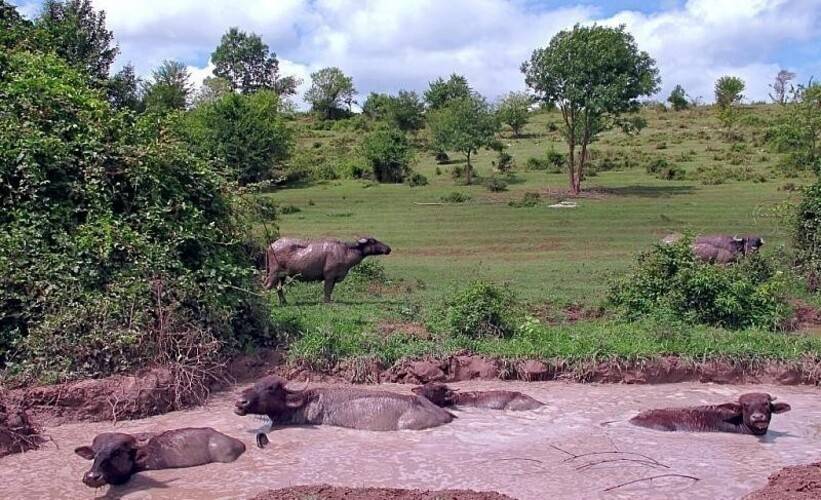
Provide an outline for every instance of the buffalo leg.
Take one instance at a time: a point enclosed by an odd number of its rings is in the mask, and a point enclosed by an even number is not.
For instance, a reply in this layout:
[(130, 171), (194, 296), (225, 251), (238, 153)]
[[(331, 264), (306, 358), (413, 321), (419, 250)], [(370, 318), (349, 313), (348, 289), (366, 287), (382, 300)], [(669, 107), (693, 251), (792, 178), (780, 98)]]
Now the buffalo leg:
[(276, 282), (276, 289), (279, 300), (280, 305), (286, 305), (287, 303), (284, 292), (284, 283), (282, 278), (278, 278)]
[(324, 282), (324, 303), (331, 303), (331, 297), (333, 290), (335, 286), (335, 279), (326, 279)]
[(262, 432), (258, 432), (256, 435), (255, 440), (256, 438), (256, 444), (259, 448), (263, 448), (269, 444), (269, 439), (268, 439), (266, 434)]

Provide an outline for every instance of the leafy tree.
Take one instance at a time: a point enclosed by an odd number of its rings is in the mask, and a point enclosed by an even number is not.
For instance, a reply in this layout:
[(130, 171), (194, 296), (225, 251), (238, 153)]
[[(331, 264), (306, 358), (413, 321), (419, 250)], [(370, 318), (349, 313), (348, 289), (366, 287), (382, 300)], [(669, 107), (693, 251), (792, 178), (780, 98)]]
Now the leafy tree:
[(435, 145), (443, 150), (454, 150), (462, 153), (466, 156), (465, 179), (467, 184), (472, 184), (472, 171), (471, 156), (481, 148), (490, 146), (494, 142), (499, 126), (495, 115), (485, 99), (477, 93), (471, 93), (469, 96), (451, 100), (442, 108), (432, 113), (430, 117), (430, 125)]
[(690, 106), (690, 102), (688, 101), (686, 93), (684, 89), (681, 85), (676, 85), (668, 97), (667, 100), (675, 111), (681, 111), (686, 109)]
[(399, 129), (406, 132), (414, 132), (424, 127), (424, 105), (415, 92), (401, 90), (396, 97), (385, 94), (371, 93), (363, 105), (363, 114), (374, 120), (382, 120), (390, 123)]
[(0, 0), (0, 71), (2, 71), (3, 63), (4, 49), (13, 49), (26, 42), (32, 28), (32, 23), (22, 17), (14, 6), (9, 4), (4, 0)]
[(793, 93), (792, 102), (786, 104), (778, 119), (768, 133), (771, 142), (782, 152), (787, 153), (787, 158), (794, 168), (801, 170), (812, 170), (817, 174), (821, 175), (821, 84), (811, 83), (807, 87), (800, 85)]
[(802, 194), (802, 199), (796, 210), (794, 221), (792, 238), (796, 252), (797, 262), (807, 278), (810, 289), (816, 292), (821, 285), (821, 181), (817, 180), (814, 184), (805, 188)]
[(48, 0), (43, 5), (42, 12), (36, 24), (44, 39), (44, 43), (70, 64), (87, 72), (90, 77), (99, 84), (108, 78), (109, 69), (119, 51), (118, 47), (114, 44), (114, 34), (106, 28), (104, 11), (95, 11), (90, 0), (70, 0), (64, 1)]
[(773, 91), (769, 95), (773, 102), (783, 105), (786, 105), (788, 94), (793, 90), (793, 86), (789, 82), (795, 78), (795, 73), (785, 70), (780, 70), (776, 76), (773, 84), (769, 84)]
[(413, 157), (413, 151), (405, 134), (396, 127), (385, 126), (377, 129), (365, 137), (362, 146), (362, 154), (368, 163), (376, 180), (383, 183), (398, 183), (403, 182), (410, 172), (409, 165)]
[(232, 90), (244, 93), (251, 93), (261, 89), (273, 90), (280, 95), (294, 95), (299, 81), (293, 77), (281, 77), (279, 73), (279, 62), (276, 56), (257, 34), (244, 32), (233, 26), (222, 37), (220, 43), (211, 56), (211, 61), (215, 66), (214, 75), (229, 82)]
[(510, 126), (515, 136), (519, 137), (522, 129), (527, 124), (529, 117), (529, 108), (533, 101), (531, 97), (525, 92), (510, 92), (500, 102), (497, 112), (500, 122)]
[(312, 85), (305, 95), (305, 100), (312, 105), (312, 110), (325, 119), (331, 119), (344, 115), (346, 111), (342, 105), (347, 105), (349, 113), (356, 94), (352, 78), (345, 75), (338, 67), (327, 67), (311, 74)]
[(527, 85), (544, 101), (559, 106), (564, 122), (564, 134), (568, 147), (568, 171), (571, 191), (579, 194), (588, 158), (587, 148), (602, 130), (618, 125), (627, 132), (635, 129), (635, 122), (622, 119), (622, 114), (638, 110), (638, 98), (657, 91), (659, 82), (655, 61), (645, 52), (639, 50), (632, 36), (621, 26), (617, 28), (598, 26), (585, 27), (577, 25), (571, 30), (561, 32), (554, 36), (547, 47), (535, 50), (530, 60), (522, 65)]
[(243, 95), (231, 92), (213, 101), (204, 103), (193, 110), (184, 125), (190, 139), (202, 156), (218, 158), (224, 162), (235, 179), (242, 185), (274, 178), (283, 168), (283, 162), (289, 157), (292, 147), (292, 135), (280, 111), (280, 98), (271, 90), (261, 90), (249, 95)]
[(429, 109), (435, 110), (443, 107), (450, 101), (456, 99), (469, 97), (472, 91), (468, 84), (467, 79), (463, 76), (454, 73), (446, 80), (442, 79), (441, 77), (434, 81), (429, 83), (429, 88), (424, 94), (424, 99)]
[(214, 101), (233, 92), (229, 81), (223, 78), (217, 77), (206, 77), (203, 81), (201, 86), (194, 98), (194, 104), (197, 106)]
[(190, 81), (190, 74), (185, 65), (177, 61), (166, 60), (154, 71), (152, 80), (144, 84), (145, 103), (147, 109), (157, 112), (166, 112), (186, 108), (193, 90)]
[(135, 111), (141, 111), (143, 107), (142, 97), (140, 93), (141, 80), (136, 75), (133, 65), (127, 64), (118, 72), (107, 81), (107, 90), (108, 100), (115, 109), (129, 109)]
[(745, 84), (743, 80), (734, 76), (723, 76), (715, 82), (715, 100), (720, 109), (739, 104), (743, 98), (743, 92), (745, 88)]

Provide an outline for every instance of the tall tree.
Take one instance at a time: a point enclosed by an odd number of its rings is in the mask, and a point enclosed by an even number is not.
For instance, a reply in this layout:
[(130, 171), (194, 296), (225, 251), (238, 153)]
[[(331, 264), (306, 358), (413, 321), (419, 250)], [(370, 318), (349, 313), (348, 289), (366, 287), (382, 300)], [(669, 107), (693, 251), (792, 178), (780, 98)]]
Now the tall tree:
[(686, 93), (684, 89), (681, 85), (676, 85), (668, 97), (667, 100), (675, 111), (680, 111), (684, 110), (688, 108), (690, 104), (687, 98)]
[(645, 52), (639, 50), (633, 37), (621, 26), (617, 28), (594, 26), (585, 27), (577, 25), (571, 30), (563, 31), (554, 36), (547, 47), (535, 50), (529, 60), (522, 65), (526, 83), (543, 101), (559, 106), (564, 122), (564, 134), (568, 149), (568, 169), (570, 188), (573, 193), (579, 194), (588, 157), (587, 148), (600, 132), (616, 125), (627, 131), (635, 129), (634, 121), (623, 119), (623, 114), (639, 110), (638, 98), (656, 92), (660, 82), (654, 60)]
[(533, 101), (532, 97), (524, 92), (511, 92), (504, 96), (499, 104), (497, 112), (500, 121), (510, 126), (515, 136), (519, 137), (522, 129), (527, 123), (529, 119), (529, 108)]
[(743, 92), (745, 88), (745, 84), (743, 80), (734, 76), (723, 76), (716, 81), (714, 91), (716, 104), (721, 108), (725, 108), (731, 106), (739, 104), (743, 98)]
[(140, 93), (141, 79), (136, 76), (134, 66), (129, 63), (107, 81), (107, 95), (109, 101), (115, 109), (129, 109), (141, 112), (143, 105)]
[(787, 101), (787, 97), (793, 87), (789, 82), (795, 78), (795, 73), (783, 69), (778, 72), (773, 83), (769, 85), (773, 91), (769, 95), (773, 102), (783, 105), (785, 105)]
[(220, 77), (206, 77), (203, 81), (201, 86), (194, 97), (194, 105), (197, 106), (214, 101), (233, 92), (233, 90), (229, 81)]
[(215, 67), (213, 74), (228, 81), (232, 89), (244, 93), (251, 93), (261, 89), (273, 90), (280, 95), (286, 96), (295, 94), (298, 81), (295, 77), (282, 77), (279, 73), (279, 62), (276, 56), (257, 34), (241, 31), (237, 27), (233, 27), (223, 35), (219, 44), (211, 56), (211, 60)]
[(435, 145), (443, 150), (450, 150), (457, 151), (465, 155), (467, 161), (465, 169), (465, 182), (471, 185), (473, 168), (470, 157), (481, 148), (490, 146), (495, 139), (495, 135), (499, 128), (495, 114), (485, 99), (477, 93), (472, 93), (468, 96), (451, 100), (443, 107), (431, 113), (429, 121)]
[(332, 119), (345, 113), (344, 104), (348, 107), (348, 113), (356, 95), (352, 78), (345, 75), (338, 67), (327, 67), (311, 74), (312, 85), (305, 95), (305, 100), (311, 104), (312, 110), (325, 119)]
[(446, 81), (442, 77), (438, 78), (434, 81), (429, 83), (429, 88), (424, 94), (424, 99), (429, 109), (435, 110), (443, 107), (451, 100), (469, 97), (471, 93), (471, 89), (466, 78), (453, 72)]
[(50, 47), (62, 58), (72, 65), (85, 71), (100, 85), (108, 76), (110, 67), (119, 51), (114, 41), (114, 34), (106, 28), (104, 11), (95, 11), (90, 0), (70, 0), (66, 1), (48, 0), (43, 5), (42, 12), (36, 24), (45, 39), (44, 43)]
[(186, 108), (193, 89), (190, 82), (190, 74), (185, 65), (177, 61), (166, 60), (153, 71), (153, 79), (144, 85), (145, 103), (148, 110), (164, 112)]
[(404, 132), (414, 132), (422, 128), (424, 124), (424, 105), (415, 92), (401, 90), (396, 97), (385, 94), (371, 93), (366, 100), (362, 107), (363, 113), (371, 119), (385, 121)]

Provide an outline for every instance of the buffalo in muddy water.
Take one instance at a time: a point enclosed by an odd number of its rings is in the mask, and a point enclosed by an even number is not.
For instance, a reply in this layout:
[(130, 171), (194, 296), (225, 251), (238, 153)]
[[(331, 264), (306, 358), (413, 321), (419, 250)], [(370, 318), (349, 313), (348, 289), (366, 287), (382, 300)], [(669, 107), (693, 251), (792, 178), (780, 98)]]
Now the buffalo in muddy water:
[(283, 287), (286, 278), (290, 277), (303, 281), (324, 281), (324, 302), (330, 302), (334, 286), (345, 278), (351, 268), (357, 265), (367, 256), (391, 254), (391, 247), (371, 237), (363, 237), (354, 242), (345, 242), (331, 239), (315, 240), (300, 240), (289, 238), (281, 238), (272, 243), (266, 251), (267, 276), (264, 285), (267, 290), (276, 287), (281, 305), (286, 303)]
[[(728, 264), (739, 260), (758, 251), (764, 245), (764, 240), (761, 236), (749, 235), (741, 236), (719, 235), (704, 235), (696, 238), (692, 244), (693, 252), (697, 258), (705, 262), (720, 264)], [(675, 243), (683, 237), (679, 234), (672, 234), (664, 238), (662, 242), (668, 244)]]
[(646, 410), (629, 420), (632, 424), (657, 430), (668, 431), (718, 432), (763, 435), (767, 433), (772, 414), (788, 412), (791, 408), (787, 403), (772, 403), (776, 399), (765, 393), (748, 393), (740, 396), (738, 402), (717, 405), (677, 408)]
[[(379, 431), (404, 430), (419, 430), (438, 426), (451, 422), (455, 416), (421, 397), (394, 393), (353, 388), (315, 388), (299, 390), (286, 389), (287, 380), (277, 376), (267, 376), (243, 392), (235, 405), (235, 413), (239, 415), (266, 415), (274, 425), (330, 425), (357, 429)], [(268, 440), (258, 434), (257, 439), (258, 445), (262, 446)]]
[(480, 391), (460, 392), (450, 389), (447, 385), (433, 382), (411, 389), (415, 394), (425, 397), (438, 406), (442, 407), (459, 406), (464, 406), (500, 410), (532, 410), (544, 406), (544, 404), (520, 392), (495, 390), (491, 391)]
[(122, 433), (105, 433), (97, 435), (93, 440), (91, 446), (82, 446), (75, 449), (76, 454), (88, 460), (93, 460), (92, 467), (84, 474), (82, 481), (89, 487), (100, 487), (106, 484), (118, 485), (127, 482), (132, 475), (140, 471), (190, 467), (216, 462), (226, 463), (235, 461), (245, 450), (245, 445), (240, 441), (210, 428), (184, 428), (158, 433), (142, 433), (133, 435)]

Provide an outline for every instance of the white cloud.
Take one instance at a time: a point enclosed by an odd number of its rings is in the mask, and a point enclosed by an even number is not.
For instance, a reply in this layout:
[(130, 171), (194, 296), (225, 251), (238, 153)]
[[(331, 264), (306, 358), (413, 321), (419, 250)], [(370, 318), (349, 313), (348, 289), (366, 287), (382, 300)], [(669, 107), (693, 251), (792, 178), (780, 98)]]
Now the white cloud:
[[(95, 0), (95, 5), (107, 11), (109, 27), (115, 31), (122, 50), (121, 63), (132, 61), (142, 75), (165, 59), (177, 59), (198, 67), (204, 66), (223, 33), (231, 26), (259, 33), (280, 58), (283, 74), (295, 74), (304, 80), (302, 91), (309, 85), (309, 73), (325, 66), (338, 66), (352, 76), (360, 93), (406, 89), (424, 90), (429, 80), (455, 72), (465, 74), (476, 89), (491, 98), (525, 85), (518, 68), (534, 49), (545, 45), (555, 33), (578, 22), (597, 22), (610, 25), (624, 23), (634, 35), (639, 45), (659, 62), (664, 96), (675, 84), (682, 84), (689, 93), (711, 100), (713, 80), (724, 74), (737, 74), (747, 81), (746, 95), (752, 99), (766, 99), (767, 85), (781, 66), (801, 72), (820, 67), (819, 59), (778, 61), (788, 45), (817, 44), (821, 38), (821, 9), (817, 0), (689, 0), (686, 4), (653, 14), (622, 12), (607, 18), (599, 18), (595, 7), (583, 6), (533, 10), (526, 1), (488, 0), (239, 0), (235, 1), (153, 0), (126, 2), (118, 0)], [(207, 74), (207, 68), (196, 69), (198, 79)]]

